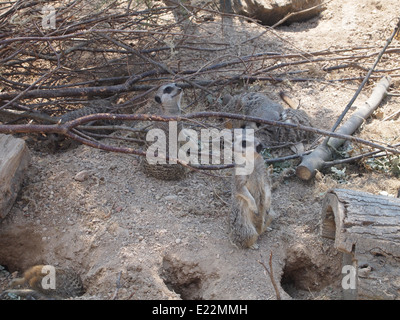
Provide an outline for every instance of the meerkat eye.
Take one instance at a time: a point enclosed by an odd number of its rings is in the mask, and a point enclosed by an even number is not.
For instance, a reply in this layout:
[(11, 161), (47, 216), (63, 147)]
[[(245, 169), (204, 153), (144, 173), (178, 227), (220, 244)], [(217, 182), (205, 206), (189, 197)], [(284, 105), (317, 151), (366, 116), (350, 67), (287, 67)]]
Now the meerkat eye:
[(160, 104), (161, 104), (161, 98), (159, 96), (155, 96), (155, 101)]
[(170, 86), (167, 86), (164, 90), (163, 92), (167, 94), (171, 93), (173, 90), (174, 89)]

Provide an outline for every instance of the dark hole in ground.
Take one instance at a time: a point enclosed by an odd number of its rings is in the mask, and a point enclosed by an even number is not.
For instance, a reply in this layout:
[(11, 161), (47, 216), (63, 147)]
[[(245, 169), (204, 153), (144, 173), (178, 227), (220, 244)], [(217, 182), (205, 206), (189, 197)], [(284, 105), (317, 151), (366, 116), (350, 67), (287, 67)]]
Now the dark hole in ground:
[(196, 263), (179, 261), (171, 257), (164, 257), (163, 264), (163, 268), (161, 276), (164, 282), (169, 289), (180, 295), (183, 300), (202, 300), (205, 287), (205, 280), (207, 277), (205, 273), (201, 271), (201, 270)]
[(329, 291), (330, 290), (329, 296), (339, 299), (341, 298), (341, 291), (339, 287), (341, 281), (340, 264), (341, 258), (335, 259), (326, 259), (318, 263), (318, 255), (314, 255), (312, 260), (310, 253), (302, 247), (296, 247), (293, 249), (289, 250), (281, 281), (282, 288), (294, 299), (312, 299), (323, 295), (322, 291), (325, 289)]

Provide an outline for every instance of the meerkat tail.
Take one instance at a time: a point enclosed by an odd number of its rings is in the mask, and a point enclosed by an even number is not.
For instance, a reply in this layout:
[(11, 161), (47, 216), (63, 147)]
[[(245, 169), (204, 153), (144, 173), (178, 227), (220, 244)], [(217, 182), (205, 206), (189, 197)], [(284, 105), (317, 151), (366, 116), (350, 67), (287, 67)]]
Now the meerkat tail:
[(24, 285), (26, 281), (27, 280), (23, 277), (19, 278), (16, 278), (12, 280), (10, 286), (13, 288), (20, 285)]

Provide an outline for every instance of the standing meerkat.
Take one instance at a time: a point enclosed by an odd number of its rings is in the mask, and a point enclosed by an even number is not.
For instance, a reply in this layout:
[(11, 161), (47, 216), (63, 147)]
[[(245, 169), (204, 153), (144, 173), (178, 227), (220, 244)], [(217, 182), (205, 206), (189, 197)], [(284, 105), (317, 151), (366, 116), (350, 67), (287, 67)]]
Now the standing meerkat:
[[(47, 299), (51, 298), (56, 299), (62, 299), (79, 296), (83, 295), (85, 291), (80, 276), (72, 270), (49, 266), (41, 265), (36, 265), (26, 270), (21, 278), (12, 279), (11, 288), (14, 288), (18, 286), (26, 286), (30, 288), (26, 289), (14, 289), (5, 291), (0, 295), (3, 297), (8, 294), (12, 294), (25, 297), (29, 296), (36, 299)], [(54, 288), (43, 288), (43, 279), (47, 284), (46, 276), (49, 277), (51, 272), (47, 267), (53, 268), (55, 277)]]
[[(275, 215), (271, 206), (271, 181), (266, 169), (263, 157), (260, 154), (262, 147), (261, 142), (256, 138), (245, 136), (239, 136), (235, 138), (234, 147), (234, 153), (239, 152), (236, 150), (242, 150), (241, 156), (244, 156), (246, 161), (254, 161), (253, 169), (251, 173), (243, 175), (238, 172), (240, 168), (237, 164), (233, 170), (232, 187), (232, 207), (229, 221), (230, 229), (230, 239), (233, 244), (240, 248), (245, 248), (258, 249), (256, 242), (258, 238), (267, 228), (271, 223)], [(253, 159), (249, 159), (246, 155), (250, 154)]]
[[(170, 83), (162, 86), (158, 89), (155, 96), (155, 100), (159, 105), (160, 115), (169, 116), (177, 116), (181, 114), (181, 104), (180, 106), (183, 90), (174, 83)], [(174, 164), (167, 163), (163, 164), (159, 163), (151, 165), (145, 157), (141, 161), (141, 167), (145, 174), (162, 180), (178, 180), (182, 179), (186, 176), (188, 169), (178, 163)], [(169, 150), (169, 122), (155, 122), (153, 128), (156, 129), (161, 129), (165, 133), (166, 141), (166, 152), (165, 156), (169, 156), (168, 150)], [(182, 123), (177, 123), (177, 135), (182, 129)], [(177, 142), (178, 150), (180, 144)]]

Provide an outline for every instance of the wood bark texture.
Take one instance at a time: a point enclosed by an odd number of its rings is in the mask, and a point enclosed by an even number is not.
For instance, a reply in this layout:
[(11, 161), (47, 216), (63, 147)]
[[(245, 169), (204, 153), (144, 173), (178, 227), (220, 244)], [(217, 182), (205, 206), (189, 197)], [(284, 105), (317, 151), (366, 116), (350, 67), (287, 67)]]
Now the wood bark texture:
[(0, 222), (8, 214), (16, 198), (18, 193), (30, 160), (30, 156), (28, 148), (26, 145), (24, 140), (8, 135), (0, 134)]
[(358, 191), (341, 189), (332, 189), (325, 197), (322, 210), (322, 218), (321, 233), (324, 238), (334, 239), (334, 248), (352, 258), (347, 260), (346, 265), (352, 260), (357, 272), (357, 289), (354, 294), (353, 298), (364, 299), (400, 299), (400, 199), (386, 196), (380, 196)]

